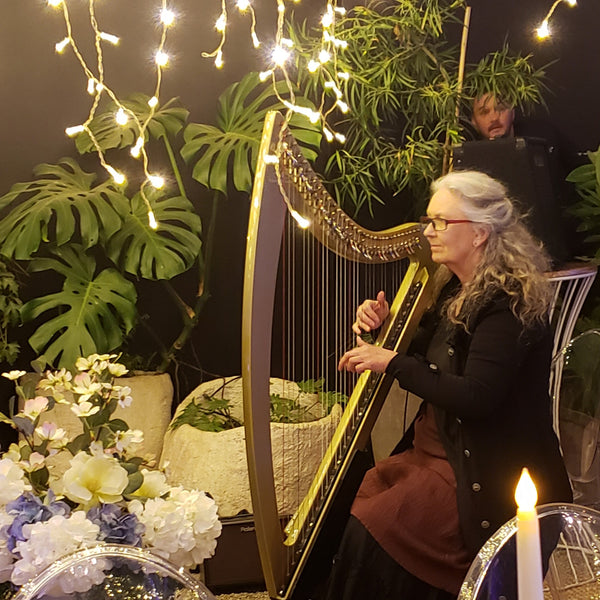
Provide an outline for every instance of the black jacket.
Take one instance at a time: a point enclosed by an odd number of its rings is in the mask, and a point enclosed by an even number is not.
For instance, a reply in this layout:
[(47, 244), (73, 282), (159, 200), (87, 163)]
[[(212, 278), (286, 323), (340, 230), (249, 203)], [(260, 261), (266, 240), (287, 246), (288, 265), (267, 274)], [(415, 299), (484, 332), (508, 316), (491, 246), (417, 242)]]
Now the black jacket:
[[(523, 467), (528, 467), (538, 491), (538, 503), (572, 501), (572, 492), (552, 424), (551, 405), (548, 389), (552, 344), (552, 334), (549, 326), (540, 325), (526, 332), (510, 309), (507, 297), (501, 296), (489, 302), (469, 320), (469, 335), (463, 328), (449, 325), (446, 320), (431, 317), (423, 335), (430, 340), (426, 355), (398, 355), (388, 364), (387, 372), (395, 377), (400, 385), (433, 405), (439, 434), (456, 476), (458, 505), (461, 527), (467, 548), (475, 555), (486, 540), (504, 523), (516, 514), (515, 489)], [(397, 449), (401, 451), (412, 445), (414, 432), (412, 424)]]

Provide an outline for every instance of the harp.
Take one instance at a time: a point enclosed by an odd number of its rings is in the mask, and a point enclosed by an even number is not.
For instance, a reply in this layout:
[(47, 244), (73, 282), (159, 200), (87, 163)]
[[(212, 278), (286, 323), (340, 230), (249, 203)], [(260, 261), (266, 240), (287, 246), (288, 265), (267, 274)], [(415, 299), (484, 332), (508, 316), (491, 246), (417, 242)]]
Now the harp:
[[(422, 315), (433, 299), (432, 277), (434, 270), (418, 224), (406, 224), (380, 232), (369, 231), (351, 220), (331, 198), (304, 157), (280, 113), (270, 112), (265, 121), (251, 203), (245, 267), (242, 318), (242, 371), (247, 454), (251, 494), (257, 539), (267, 590), (272, 598), (302, 598), (303, 580), (311, 570), (310, 558), (320, 547), (328, 519), (336, 514), (336, 498), (340, 497), (356, 455), (368, 446), (371, 429), (392, 382), (392, 377), (366, 372), (359, 377), (336, 373), (337, 358), (355, 342), (351, 327), (357, 303), (365, 297), (344, 298), (338, 290), (348, 287), (338, 274), (328, 272), (330, 262), (341, 262), (355, 269), (365, 265), (388, 265), (408, 256), (409, 263), (401, 279), (387, 319), (375, 343), (401, 352), (406, 350)], [(308, 237), (320, 248), (318, 268), (335, 287), (337, 295), (333, 300), (323, 300), (321, 287), (310, 282), (308, 294), (299, 301), (303, 311), (315, 318), (309, 327), (297, 325), (299, 308), (291, 319), (292, 337), (309, 338), (312, 330), (328, 328), (337, 332), (328, 350), (307, 352), (320, 366), (319, 376), (326, 380), (330, 390), (348, 386), (346, 405), (335, 431), (306, 494), (287, 523), (282, 523), (275, 492), (270, 422), (270, 381), (274, 374), (285, 377), (280, 363), (295, 370), (296, 360), (288, 361), (283, 349), (272, 350), (280, 336), (273, 325), (280, 300), (290, 306), (289, 294), (277, 292), (278, 286), (288, 268), (279, 255), (289, 243), (284, 224), (291, 213), (297, 213), (309, 221), (293, 265), (304, 264), (304, 248)], [(327, 312), (327, 306), (334, 306), (333, 316)], [(347, 307), (351, 316), (341, 316)], [(291, 251), (296, 251), (297, 243), (292, 242)]]

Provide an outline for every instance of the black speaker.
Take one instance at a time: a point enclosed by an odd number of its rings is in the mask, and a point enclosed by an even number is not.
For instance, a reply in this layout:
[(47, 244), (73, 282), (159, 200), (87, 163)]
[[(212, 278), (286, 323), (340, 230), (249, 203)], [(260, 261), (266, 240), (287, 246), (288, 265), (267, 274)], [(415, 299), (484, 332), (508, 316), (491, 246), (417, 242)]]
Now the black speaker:
[(211, 592), (222, 593), (242, 592), (264, 590), (265, 586), (257, 544), (255, 527), (252, 514), (222, 519), (223, 530), (218, 540), (215, 555), (203, 563), (204, 579), (205, 583)]
[(542, 241), (555, 263), (563, 262), (569, 257), (562, 222), (560, 203), (560, 191), (561, 183), (557, 176), (556, 169), (552, 167), (553, 159), (546, 141), (540, 138), (515, 137), (489, 140), (468, 141), (454, 147), (454, 169), (482, 171), (500, 181), (507, 187), (510, 196), (524, 215), (529, 229), (536, 237)]

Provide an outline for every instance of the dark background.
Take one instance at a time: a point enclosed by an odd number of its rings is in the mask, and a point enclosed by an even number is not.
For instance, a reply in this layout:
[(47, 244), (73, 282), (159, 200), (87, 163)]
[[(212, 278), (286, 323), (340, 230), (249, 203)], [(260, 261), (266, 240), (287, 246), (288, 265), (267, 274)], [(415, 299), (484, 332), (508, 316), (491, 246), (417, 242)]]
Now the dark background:
[[(65, 136), (64, 128), (85, 121), (90, 105), (84, 75), (70, 50), (61, 55), (54, 53), (54, 44), (66, 36), (61, 11), (48, 7), (44, 0), (0, 0), (0, 104), (2, 111), (0, 158), (0, 194), (6, 193), (14, 182), (31, 180), (33, 167), (40, 162), (54, 162), (65, 155), (77, 156), (73, 141)], [(599, 146), (598, 98), (600, 83), (597, 33), (600, 27), (600, 6), (597, 0), (581, 0), (575, 9), (564, 3), (558, 6), (551, 24), (555, 36), (540, 44), (533, 33), (552, 3), (548, 0), (473, 0), (467, 61), (476, 62), (487, 52), (499, 49), (506, 39), (512, 49), (523, 54), (533, 53), (536, 67), (554, 62), (547, 70), (550, 91), (547, 95), (548, 111), (540, 111), (536, 116), (554, 127), (567, 171), (583, 161), (582, 154)], [(253, 50), (249, 36), (249, 17), (240, 16), (232, 4), (229, 8), (232, 23), (224, 53), (225, 69), (218, 70), (200, 53), (213, 50), (220, 40), (213, 26), (221, 10), (219, 0), (174, 0), (173, 5), (180, 17), (168, 34), (167, 50), (173, 61), (165, 73), (161, 99), (177, 96), (190, 112), (190, 121), (214, 123), (217, 96), (249, 70), (264, 69), (262, 52)], [(210, 299), (195, 334), (190, 352), (208, 373), (227, 375), (239, 373), (241, 294), (248, 197), (234, 193), (225, 199), (217, 224), (217, 243)], [(154, 87), (152, 54), (159, 41), (154, 12), (160, 2), (145, 0), (105, 0), (97, 3), (98, 20), (103, 30), (121, 36), (119, 47), (104, 45), (107, 82), (121, 98), (133, 92), (150, 93)], [(274, 38), (276, 2), (256, 0), (259, 36), (265, 43)], [(89, 31), (86, 2), (70, 2), (75, 38), (85, 40)], [(303, 0), (296, 11), (315, 20), (325, 5), (324, 0)], [(189, 190), (201, 213), (210, 193), (195, 183)], [(170, 327), (168, 310), (164, 309), (157, 327)], [(18, 367), (26, 369), (30, 353), (23, 351)], [(188, 377), (183, 387), (194, 387), (201, 378)], [(150, 290), (150, 303), (162, 301)], [(22, 294), (27, 297), (26, 284)]]

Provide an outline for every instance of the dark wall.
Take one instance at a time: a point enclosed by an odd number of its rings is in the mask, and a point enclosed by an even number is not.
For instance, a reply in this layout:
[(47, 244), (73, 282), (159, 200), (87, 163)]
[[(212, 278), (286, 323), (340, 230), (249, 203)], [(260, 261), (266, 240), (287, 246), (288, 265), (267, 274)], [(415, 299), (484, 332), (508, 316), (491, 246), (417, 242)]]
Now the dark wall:
[[(33, 165), (55, 161), (66, 155), (75, 155), (73, 142), (64, 135), (64, 127), (82, 122), (88, 114), (90, 98), (85, 91), (85, 79), (70, 50), (59, 56), (54, 51), (54, 44), (66, 35), (61, 14), (41, 0), (2, 0), (0, 7), (0, 104), (3, 116), (0, 152), (0, 193), (5, 193), (14, 182), (30, 180)], [(596, 0), (582, 0), (577, 8), (559, 5), (552, 23), (557, 36), (542, 44), (536, 41), (532, 32), (552, 3), (548, 0), (473, 0), (468, 56), (474, 62), (485, 52), (499, 48), (506, 38), (513, 48), (534, 53), (537, 66), (557, 60), (548, 70), (551, 92), (548, 96), (549, 114), (541, 114), (557, 128), (572, 163), (577, 162), (577, 153), (596, 148), (600, 140), (597, 107), (599, 89), (597, 32), (600, 28), (600, 7)], [(211, 60), (200, 57), (203, 51), (212, 50), (219, 41), (213, 25), (221, 9), (218, 0), (174, 0), (181, 17), (169, 33), (167, 49), (173, 56), (172, 66), (165, 72), (162, 99), (179, 96), (195, 122), (213, 122), (218, 94), (249, 70), (261, 68), (261, 52), (254, 51), (249, 40), (247, 21), (231, 8), (233, 24), (225, 51), (226, 67), (216, 71)], [(204, 368), (213, 373), (229, 374), (239, 372), (241, 290), (246, 221), (248, 212), (248, 199), (238, 194), (223, 201), (219, 221), (212, 295), (194, 337), (195, 352)], [(160, 3), (146, 0), (106, 0), (98, 3), (98, 19), (103, 29), (123, 38), (117, 49), (105, 44), (107, 82), (122, 96), (139, 91), (149, 93), (155, 84), (150, 58), (159, 38), (151, 8)], [(275, 3), (256, 0), (260, 36), (268, 40), (274, 30)], [(88, 31), (86, 2), (70, 2), (76, 37)], [(303, 0), (303, 10), (313, 17), (320, 12), (325, 0)], [(201, 205), (207, 194), (199, 185), (194, 188), (194, 200)]]

